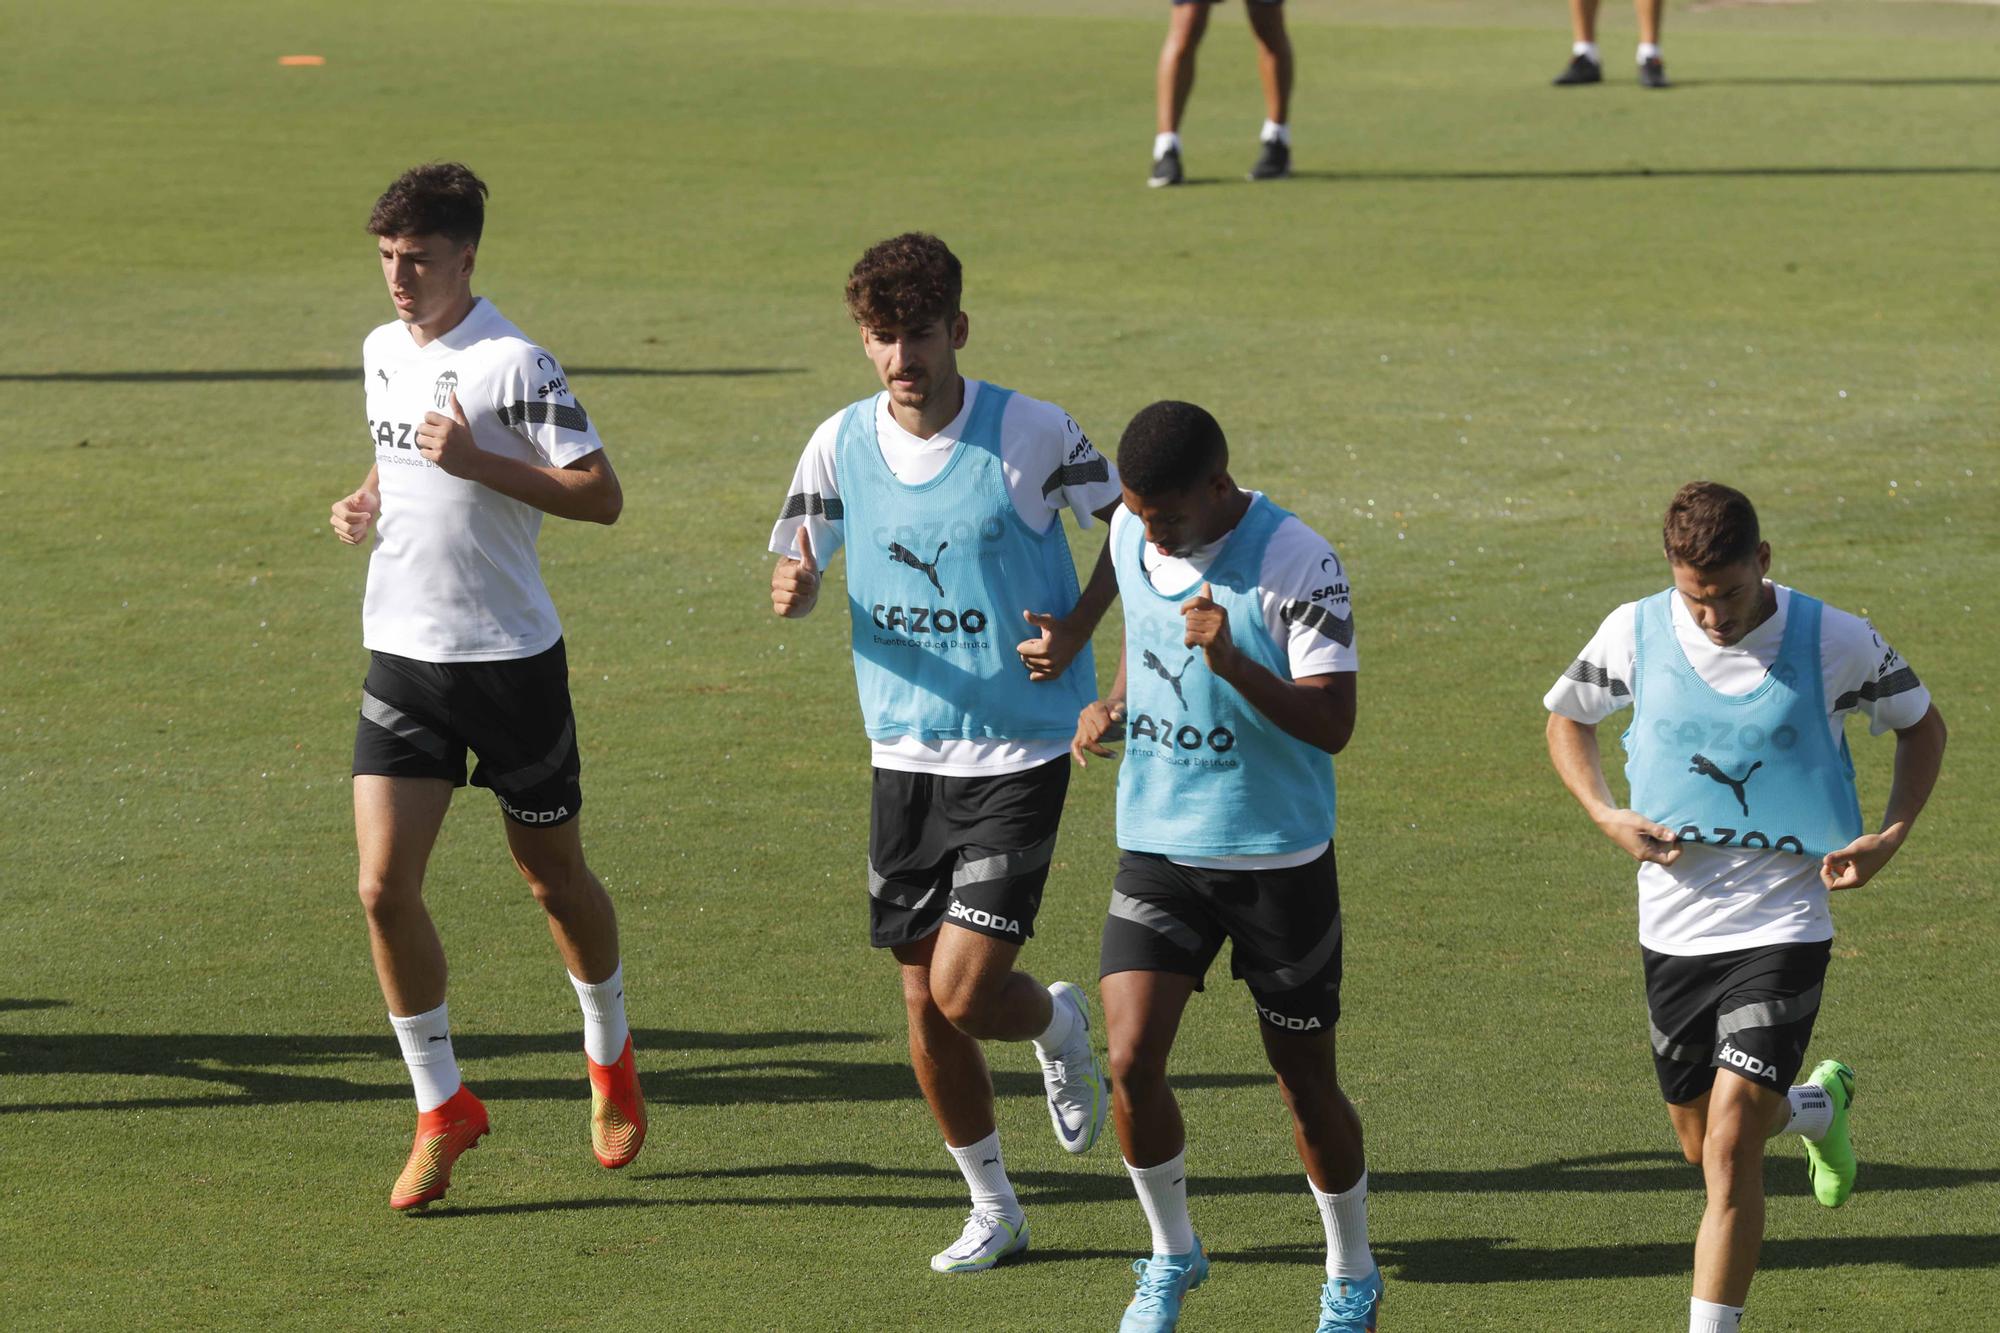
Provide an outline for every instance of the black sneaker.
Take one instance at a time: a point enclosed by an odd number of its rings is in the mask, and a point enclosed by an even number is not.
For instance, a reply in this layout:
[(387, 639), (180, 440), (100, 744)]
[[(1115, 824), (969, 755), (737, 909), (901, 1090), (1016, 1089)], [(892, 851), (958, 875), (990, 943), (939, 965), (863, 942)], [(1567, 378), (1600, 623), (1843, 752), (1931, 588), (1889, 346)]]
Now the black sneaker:
[(1640, 64), (1638, 70), (1638, 81), (1642, 87), (1652, 89), (1663, 89), (1671, 86), (1664, 71), (1663, 61), (1658, 57), (1650, 57)]
[(1172, 186), (1182, 183), (1184, 179), (1179, 149), (1170, 147), (1164, 154), (1154, 160), (1147, 184), (1151, 187), (1161, 187)]
[(1600, 63), (1583, 54), (1576, 54), (1562, 73), (1552, 81), (1555, 86), (1570, 86), (1601, 83), (1603, 75)]
[(1287, 144), (1277, 140), (1262, 141), (1260, 155), (1248, 174), (1248, 179), (1253, 182), (1286, 178), (1290, 175), (1289, 148)]

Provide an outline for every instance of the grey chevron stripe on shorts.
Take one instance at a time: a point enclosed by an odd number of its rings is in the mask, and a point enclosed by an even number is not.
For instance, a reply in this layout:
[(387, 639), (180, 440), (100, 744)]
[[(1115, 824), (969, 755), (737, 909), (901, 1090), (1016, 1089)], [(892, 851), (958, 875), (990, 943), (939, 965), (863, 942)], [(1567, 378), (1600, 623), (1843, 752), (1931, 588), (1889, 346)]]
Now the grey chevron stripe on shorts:
[(1303, 985), (1326, 965), (1341, 941), (1342, 933), (1341, 919), (1337, 914), (1334, 921), (1318, 944), (1295, 964), (1266, 970), (1243, 969), (1243, 979), (1255, 985), (1261, 985), (1273, 990), (1293, 990)]
[(1717, 1020), (1718, 1039), (1749, 1029), (1775, 1027), (1801, 1020), (1815, 1014), (1820, 1004), (1823, 986), (1815, 986), (1801, 994), (1777, 1000), (1750, 1004), (1719, 1014)]
[(935, 884), (912, 899), (910, 895), (916, 892), (916, 886), (898, 885), (881, 875), (871, 863), (868, 868), (868, 888), (871, 897), (908, 910), (918, 910), (925, 906), (939, 889)]
[(1056, 837), (1052, 833), (1048, 838), (1028, 848), (996, 854), (975, 860), (961, 862), (953, 868), (952, 883), (955, 889), (969, 884), (1013, 878), (1048, 865), (1052, 858)]
[(1710, 1050), (1674, 1042), (1656, 1024), (1648, 1022), (1653, 1051), (1660, 1057), (1686, 1064), (1706, 1064), (1712, 1055)]
[(1113, 890), (1108, 913), (1162, 935), (1179, 947), (1191, 953), (1199, 954), (1205, 949), (1205, 941), (1196, 930), (1157, 906)]
[(566, 722), (554, 746), (544, 758), (522, 768), (496, 776), (491, 780), (493, 786), (524, 790), (532, 788), (544, 781), (562, 766), (574, 741), (574, 718)]
[(428, 727), (397, 708), (364, 689), (362, 696), (361, 713), (364, 718), (402, 738), (435, 758), (444, 758), (449, 750), (448, 742)]

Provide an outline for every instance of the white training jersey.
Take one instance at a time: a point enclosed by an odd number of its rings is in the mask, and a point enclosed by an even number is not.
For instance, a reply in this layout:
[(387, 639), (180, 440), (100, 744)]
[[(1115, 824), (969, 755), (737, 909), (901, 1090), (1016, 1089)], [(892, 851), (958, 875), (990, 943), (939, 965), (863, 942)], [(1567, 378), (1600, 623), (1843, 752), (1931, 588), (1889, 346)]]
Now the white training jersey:
[[(1833, 925), (1817, 859), (1774, 851), (1684, 842), (1673, 866), (1641, 863), (1638, 872), (1640, 942), (1648, 949), (1667, 954), (1694, 955), (1832, 938)], [(1846, 715), (1857, 710), (1868, 716), (1872, 735), (1916, 724), (1930, 708), (1931, 696), (1912, 670), (1866, 620), (1826, 605), (1821, 618), (1822, 673), (1830, 733), (1839, 740)], [(1550, 712), (1594, 726), (1630, 706), (1636, 646), (1636, 601), (1614, 611), (1543, 700)], [(1775, 583), (1775, 613), (1732, 647), (1716, 646), (1695, 622), (1681, 596), (1669, 598), (1676, 641), (1701, 679), (1720, 694), (1736, 696), (1756, 690), (1780, 654), (1792, 591)], [(1599, 738), (1609, 768), (1613, 749), (1610, 737)]]
[[(1293, 680), (1358, 670), (1350, 586), (1346, 570), (1329, 542), (1294, 514), (1287, 516), (1272, 533), (1257, 583), (1265, 629), (1274, 643), (1284, 646)], [(1178, 589), (1198, 585), (1229, 539), (1225, 536), (1182, 557), (1165, 555), (1149, 542), (1142, 545), (1144, 570), (1155, 588)], [(1326, 851), (1327, 843), (1300, 851), (1274, 855), (1203, 858), (1169, 857), (1177, 864), (1203, 868), (1242, 870), (1282, 869), (1311, 863)], [(1142, 521), (1122, 506), (1112, 517), (1111, 532), (1114, 552), (1130, 525)]]
[[(1014, 392), (1002, 419), (1000, 460), (1010, 499), (1023, 522), (1034, 532), (1043, 532), (1068, 509), (1084, 529), (1093, 526), (1095, 512), (1119, 501), (1122, 494), (1115, 471), (1073, 419), (1058, 406)], [(769, 548), (774, 554), (797, 558), (799, 530), (808, 528), (816, 562), (823, 571), (845, 540), (834, 449), (845, 410), (827, 419), (812, 435), (793, 474), (783, 509), (771, 532)], [(1066, 740), (896, 738), (870, 741), (874, 767), (961, 777), (987, 777), (1027, 770), (1068, 754)], [(927, 440), (908, 433), (892, 418), (887, 392), (875, 396), (876, 434), (890, 473), (906, 485), (920, 486), (937, 476), (955, 452), (983, 383), (967, 378), (962, 408), (949, 424)], [(1021, 622), (1019, 639), (1033, 638), (1040, 632)]]
[(454, 394), (480, 448), (539, 466), (565, 467), (603, 447), (558, 363), (482, 298), (458, 326), (420, 348), (400, 320), (376, 328), (363, 343), (367, 420), (382, 494), (363, 608), (364, 644), (368, 649), (431, 662), (512, 660), (532, 656), (550, 648), (562, 634), (557, 612), (541, 579), (536, 545), (543, 512), (475, 482), (452, 476), (421, 455), (415, 433), (428, 411), (449, 415)]

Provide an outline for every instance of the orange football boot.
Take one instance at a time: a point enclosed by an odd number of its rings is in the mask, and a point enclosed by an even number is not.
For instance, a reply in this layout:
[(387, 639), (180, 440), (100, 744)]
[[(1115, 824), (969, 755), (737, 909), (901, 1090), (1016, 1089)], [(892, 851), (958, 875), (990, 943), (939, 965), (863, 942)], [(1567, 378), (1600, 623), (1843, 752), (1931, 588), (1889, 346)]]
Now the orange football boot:
[(420, 1113), (411, 1155), (392, 1189), (390, 1206), (397, 1211), (420, 1207), (443, 1197), (449, 1188), (452, 1167), (456, 1159), (490, 1131), (489, 1116), (480, 1100), (462, 1085), (447, 1101), (432, 1110)]
[(609, 1169), (623, 1168), (636, 1158), (644, 1142), (647, 1126), (643, 1096), (636, 1072), (632, 1041), (629, 1034), (619, 1057), (612, 1065), (601, 1065), (586, 1055), (592, 1097), (591, 1134), (593, 1152), (600, 1164)]

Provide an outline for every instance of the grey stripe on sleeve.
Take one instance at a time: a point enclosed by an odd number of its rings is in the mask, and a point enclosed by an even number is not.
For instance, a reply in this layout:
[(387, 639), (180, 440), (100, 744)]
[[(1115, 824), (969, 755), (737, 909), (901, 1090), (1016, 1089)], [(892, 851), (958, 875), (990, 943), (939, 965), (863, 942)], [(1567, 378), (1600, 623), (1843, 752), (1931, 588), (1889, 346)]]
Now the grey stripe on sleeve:
[(1353, 615), (1342, 617), (1336, 616), (1326, 608), (1306, 601), (1294, 600), (1284, 604), (1280, 610), (1280, 619), (1287, 624), (1303, 624), (1342, 647), (1351, 647), (1354, 639)]
[(1563, 673), (1563, 678), (1573, 680), (1586, 685), (1608, 689), (1614, 698), (1630, 697), (1630, 690), (1626, 682), (1614, 678), (1604, 669), (1577, 658)]
[(781, 521), (812, 515), (821, 515), (828, 521), (837, 522), (842, 520), (844, 515), (843, 503), (838, 496), (824, 497), (818, 493), (803, 492), (791, 494), (787, 499), (779, 517)]
[(1921, 682), (1911, 668), (1905, 666), (1875, 681), (1864, 682), (1859, 688), (1842, 693), (1835, 699), (1832, 710), (1836, 713), (1853, 709), (1863, 702), (1871, 702), (1921, 688)]
[(1053, 470), (1043, 484), (1042, 492), (1045, 498), (1061, 488), (1109, 481), (1109, 471), (1107, 462), (1101, 455), (1081, 463), (1066, 463)]
[(589, 428), (588, 418), (579, 400), (574, 405), (548, 402), (519, 402), (502, 405), (499, 415), (503, 424), (510, 426), (522, 424), (555, 424), (558, 428), (578, 432), (586, 432)]

